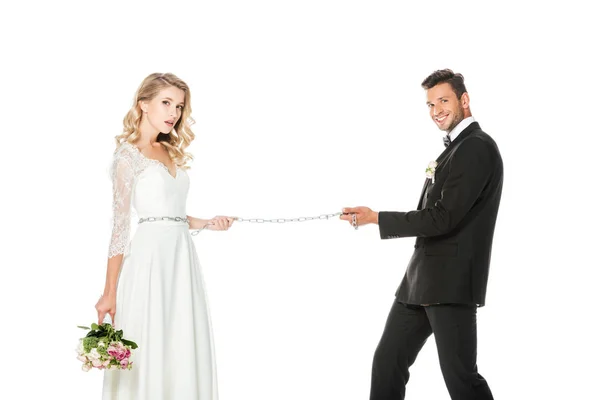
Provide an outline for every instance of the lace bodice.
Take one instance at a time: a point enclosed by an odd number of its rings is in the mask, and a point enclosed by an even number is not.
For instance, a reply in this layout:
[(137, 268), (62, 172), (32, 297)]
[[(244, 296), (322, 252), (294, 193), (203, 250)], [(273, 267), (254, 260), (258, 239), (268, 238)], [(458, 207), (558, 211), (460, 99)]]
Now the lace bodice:
[(139, 217), (172, 216), (185, 216), (185, 204), (188, 188), (188, 178), (184, 170), (177, 167), (176, 176), (172, 176), (166, 166), (159, 161), (145, 157), (136, 146), (125, 141), (114, 153), (111, 171), (111, 177), (113, 185), (113, 212), (112, 233), (108, 253), (108, 258), (124, 253), (129, 243), (130, 238), (131, 212), (134, 207)]

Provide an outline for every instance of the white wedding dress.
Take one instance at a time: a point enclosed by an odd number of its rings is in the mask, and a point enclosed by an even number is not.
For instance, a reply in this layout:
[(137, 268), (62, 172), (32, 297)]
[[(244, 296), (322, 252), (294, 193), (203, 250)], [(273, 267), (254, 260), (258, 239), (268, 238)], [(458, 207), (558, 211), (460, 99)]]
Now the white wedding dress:
[(111, 174), (113, 179), (114, 195), (113, 211), (114, 215), (113, 230), (108, 257), (124, 254), (117, 290), (117, 309), (115, 317), (115, 328), (123, 330), (124, 337), (137, 343), (139, 347), (132, 354), (133, 370), (106, 370), (104, 375), (103, 400), (217, 400), (216, 371), (211, 327), (202, 274), (187, 222), (165, 221), (140, 223), (130, 242), (131, 207), (135, 209), (139, 218), (156, 217), (186, 217), (186, 199), (189, 187), (189, 179), (185, 170), (178, 168), (175, 177), (170, 174), (166, 166), (158, 161), (147, 158), (132, 144), (124, 143), (115, 152)]

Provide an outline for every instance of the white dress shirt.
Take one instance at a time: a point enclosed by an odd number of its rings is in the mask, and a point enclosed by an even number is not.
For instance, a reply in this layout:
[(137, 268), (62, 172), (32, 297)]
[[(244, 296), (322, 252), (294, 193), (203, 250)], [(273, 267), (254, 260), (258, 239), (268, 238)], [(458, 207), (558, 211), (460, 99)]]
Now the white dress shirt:
[(465, 118), (453, 129), (453, 130), (448, 133), (446, 133), (450, 136), (450, 140), (452, 141), (467, 127), (473, 122), (475, 122), (475, 120), (473, 116)]

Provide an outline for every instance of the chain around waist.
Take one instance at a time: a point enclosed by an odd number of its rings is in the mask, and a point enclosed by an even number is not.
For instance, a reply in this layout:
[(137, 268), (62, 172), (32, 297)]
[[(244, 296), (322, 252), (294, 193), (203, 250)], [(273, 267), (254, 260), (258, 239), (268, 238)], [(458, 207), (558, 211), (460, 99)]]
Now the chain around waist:
[(149, 217), (141, 218), (138, 220), (138, 224), (149, 223), (163, 222), (167, 222), (179, 224), (184, 224), (189, 225), (189, 220), (185, 217), (177, 217), (164, 216), (160, 217)]

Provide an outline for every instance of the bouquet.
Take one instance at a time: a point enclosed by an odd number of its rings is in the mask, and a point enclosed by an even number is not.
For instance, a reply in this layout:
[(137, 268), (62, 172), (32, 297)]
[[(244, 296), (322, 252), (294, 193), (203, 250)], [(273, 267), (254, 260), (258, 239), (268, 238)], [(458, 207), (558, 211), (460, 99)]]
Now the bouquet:
[(77, 349), (78, 354), (77, 359), (83, 362), (82, 370), (88, 372), (91, 368), (106, 369), (125, 369), (130, 370), (133, 363), (129, 360), (133, 349), (138, 348), (137, 344), (131, 341), (124, 339), (122, 330), (115, 330), (112, 325), (108, 323), (104, 323), (100, 325), (93, 323), (90, 328), (85, 326), (77, 326), (82, 329), (90, 330), (86, 336), (80, 339)]

